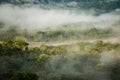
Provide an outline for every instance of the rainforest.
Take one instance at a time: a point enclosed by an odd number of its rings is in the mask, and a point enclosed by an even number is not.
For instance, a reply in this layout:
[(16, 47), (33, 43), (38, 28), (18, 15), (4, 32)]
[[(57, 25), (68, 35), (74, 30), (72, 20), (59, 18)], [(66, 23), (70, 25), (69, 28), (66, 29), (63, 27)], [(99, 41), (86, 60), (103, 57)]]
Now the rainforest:
[(120, 0), (0, 0), (0, 80), (120, 80)]

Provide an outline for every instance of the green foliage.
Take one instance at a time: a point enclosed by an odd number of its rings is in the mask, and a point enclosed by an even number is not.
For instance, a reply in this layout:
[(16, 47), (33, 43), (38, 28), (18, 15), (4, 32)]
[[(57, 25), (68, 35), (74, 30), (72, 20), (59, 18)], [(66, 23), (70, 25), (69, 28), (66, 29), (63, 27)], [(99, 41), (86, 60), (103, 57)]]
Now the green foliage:
[(22, 40), (15, 40), (14, 43), (17, 48), (23, 49), (29, 45), (28, 43)]
[[(39, 31), (34, 34), (31, 34), (26, 31), (26, 34), (25, 32), (21, 34), (23, 35), (20, 36), (22, 36), (29, 41), (62, 41), (72, 39), (84, 39), (99, 38), (97, 39), (102, 38), (112, 36), (116, 33), (113, 34), (113, 30), (110, 28), (105, 29), (93, 28), (81, 30), (80, 29), (74, 30), (75, 29), (69, 30), (67, 30), (65, 31), (63, 27), (63, 31), (61, 28), (61, 30), (57, 30), (45, 31)], [(65, 28), (66, 30), (66, 26)]]
[(15, 28), (11, 27), (10, 29), (4, 30), (0, 30), (0, 41), (3, 40), (10, 40), (8, 39), (14, 40), (18, 35), (19, 37), (19, 34), (17, 30)]
[(51, 57), (50, 55), (45, 54), (41, 54), (38, 59), (38, 62), (41, 64), (43, 64), (47, 62)]
[[(110, 80), (119, 80), (120, 68), (119, 64), (119, 60), (120, 44), (118, 43), (108, 43), (101, 41), (97, 41), (92, 43), (86, 42), (82, 42), (75, 45), (61, 46), (48, 46), (44, 44), (37, 48), (31, 48), (27, 50), (24, 50), (25, 47), (29, 45), (25, 41), (19, 40), (7, 40), (0, 43), (0, 64), (1, 62), (0, 71), (0, 80), (36, 80), (40, 79), (44, 80), (102, 80), (100, 79), (105, 80), (107, 79), (103, 77), (106, 76), (106, 75), (112, 79)], [(113, 57), (115, 57), (116, 60), (112, 63), (109, 64), (109, 63), (102, 61), (101, 60), (102, 55), (105, 61), (110, 56), (114, 55)], [(105, 56), (101, 54), (103, 54), (104, 52)], [(109, 55), (107, 58), (106, 55)], [(109, 58), (112, 59), (114, 59), (113, 58)], [(75, 52), (74, 50), (75, 48)], [(116, 54), (117, 52), (117, 56)]]
[(0, 55), (18, 55), (20, 53), (21, 56), (22, 54), (22, 49), (24, 51), (28, 49), (27, 46), (28, 48), (28, 43), (22, 40), (6, 40), (2, 42), (1, 41), (0, 47), (0, 51), (3, 51), (1, 52), (0, 53)]
[[(30, 72), (19, 72), (19, 73), (17, 73), (17, 75), (16, 75), (18, 79), (17, 80), (38, 80), (38, 76), (35, 73), (30, 73)], [(16, 80), (16, 79), (15, 80)]]
[(11, 72), (3, 74), (1, 78), (0, 79), (3, 80), (38, 80), (38, 75), (35, 73), (28, 72), (24, 72), (10, 73)]
[(95, 44), (88, 49), (88, 53), (96, 54), (97, 56), (97, 54), (102, 52), (104, 47), (106, 46), (104, 46), (102, 41), (97, 41)]
[(40, 50), (45, 51), (47, 48), (48, 47), (44, 44), (41, 44), (40, 49)]
[(9, 48), (14, 48), (23, 49), (28, 46), (28, 43), (22, 40), (6, 40), (2, 42), (2, 45)]
[[(73, 39), (71, 40), (80, 39), (88, 39), (99, 38), (97, 39), (102, 38), (116, 35), (118, 33), (116, 32), (111, 28), (99, 29), (101, 28), (90, 28), (82, 30), (81, 30), (79, 26), (78, 25), (78, 29), (70, 29), (69, 31), (68, 27), (72, 25), (66, 25), (68, 26), (66, 31), (65, 32), (66, 27), (63, 27), (63, 29), (57, 30), (59, 29), (47, 31), (39, 31), (34, 33), (30, 33), (26, 30), (24, 30), (20, 32), (14, 27), (12, 27), (6, 30), (0, 30), (1, 34), (0, 35), (0, 40), (6, 40), (13, 39), (11, 40), (18, 39), (22, 39), (30, 41), (63, 41)], [(4, 36), (5, 35), (7, 36)]]
[[(111, 79), (114, 80), (119, 80), (120, 78), (120, 59), (115, 60), (113, 63), (112, 63), (107, 66), (106, 67), (109, 72), (110, 76)], [(112, 65), (111, 66), (111, 64), (112, 64)]]

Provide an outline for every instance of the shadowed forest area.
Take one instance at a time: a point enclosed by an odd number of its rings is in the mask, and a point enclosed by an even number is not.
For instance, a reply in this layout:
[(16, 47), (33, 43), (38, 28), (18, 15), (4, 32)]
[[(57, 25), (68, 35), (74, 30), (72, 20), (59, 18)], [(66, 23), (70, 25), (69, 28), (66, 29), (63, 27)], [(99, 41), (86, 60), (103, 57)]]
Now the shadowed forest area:
[(120, 74), (120, 49), (120, 43), (105, 43), (102, 41), (97, 41), (93, 43), (89, 43), (85, 42), (78, 43), (70, 46), (47, 46), (44, 44), (43, 44), (39, 47), (30, 48), (29, 50), (28, 45), (29, 45), (27, 42), (20, 40), (6, 40), (8, 41), (3, 41), (0, 45), (0, 61), (1, 65), (0, 70), (0, 79), (3, 80), (49, 80), (102, 80), (119, 80), (120, 78), (119, 74)]

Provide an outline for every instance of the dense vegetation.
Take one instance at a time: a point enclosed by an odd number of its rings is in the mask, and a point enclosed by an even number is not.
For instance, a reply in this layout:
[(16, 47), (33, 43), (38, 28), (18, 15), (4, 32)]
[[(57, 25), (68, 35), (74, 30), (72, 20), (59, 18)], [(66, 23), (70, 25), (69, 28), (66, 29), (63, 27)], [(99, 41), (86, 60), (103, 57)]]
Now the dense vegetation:
[(120, 40), (120, 20), (119, 16), (120, 12), (120, 0), (0, 0), (0, 58), (0, 80), (120, 80)]
[[(1, 27), (1, 28), (0, 32), (1, 30), (0, 38), (1, 42), (2, 40), (13, 39), (23, 39), (29, 41), (43, 41), (41, 42), (48, 41), (59, 41), (72, 40), (87, 39), (97, 39), (111, 37), (118, 36), (119, 34), (119, 32), (115, 31), (111, 28), (99, 29), (101, 28), (90, 28), (82, 30), (81, 29), (77, 29), (73, 30), (75, 29), (65, 30), (69, 28), (70, 27), (65, 27), (62, 29), (56, 30), (42, 31), (42, 30), (40, 31), (32, 32), (25, 30), (19, 31), (21, 30), (19, 30), (14, 27), (12, 28), (13, 27), (6, 29), (5, 29)], [(6, 35), (8, 36), (3, 36)]]
[(7, 40), (0, 43), (0, 80), (119, 80), (120, 78), (119, 73), (120, 75), (120, 58), (119, 60), (120, 54), (120, 44), (118, 43), (106, 43), (102, 41), (98, 41), (93, 43), (84, 42), (78, 43), (74, 45), (64, 46), (48, 46), (44, 44), (37, 48), (29, 48), (28, 45), (30, 45), (26, 42), (22, 40)]

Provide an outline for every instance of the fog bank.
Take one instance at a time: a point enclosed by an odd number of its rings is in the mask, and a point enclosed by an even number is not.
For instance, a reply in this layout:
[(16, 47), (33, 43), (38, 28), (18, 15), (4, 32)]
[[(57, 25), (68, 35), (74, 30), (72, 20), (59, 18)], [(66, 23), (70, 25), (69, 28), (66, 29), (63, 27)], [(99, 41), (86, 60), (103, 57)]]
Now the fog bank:
[(11, 27), (9, 26), (16, 26), (16, 27), (28, 29), (33, 30), (33, 29), (35, 30), (44, 28), (48, 27), (51, 28), (62, 25), (66, 24), (79, 23), (89, 23), (95, 25), (97, 27), (110, 27), (117, 22), (119, 22), (120, 20), (120, 15), (119, 15), (120, 13), (118, 9), (117, 11), (104, 14), (96, 15), (92, 14), (96, 12), (92, 9), (88, 11), (79, 10), (78, 12), (74, 11), (75, 10), (58, 9), (44, 9), (39, 6), (34, 5), (26, 6), (20, 6), (9, 4), (2, 4), (4, 5), (0, 5), (0, 22), (2, 22), (6, 25), (5, 26)]

